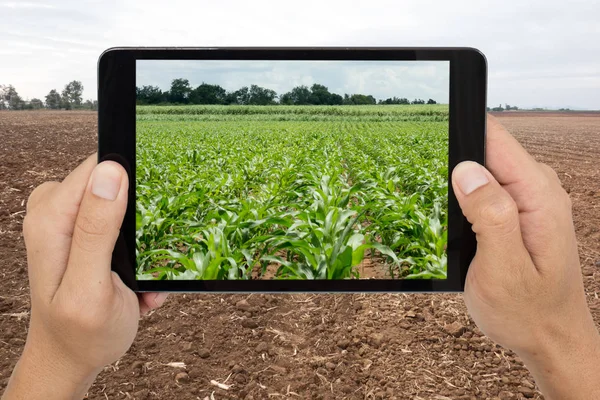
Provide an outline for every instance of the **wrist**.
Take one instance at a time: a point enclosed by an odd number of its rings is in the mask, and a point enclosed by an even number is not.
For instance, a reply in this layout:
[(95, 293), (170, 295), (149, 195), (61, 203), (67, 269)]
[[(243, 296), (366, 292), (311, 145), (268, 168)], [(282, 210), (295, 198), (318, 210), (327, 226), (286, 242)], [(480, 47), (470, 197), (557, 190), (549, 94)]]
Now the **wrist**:
[(92, 370), (76, 365), (65, 357), (58, 354), (56, 350), (47, 345), (43, 347), (37, 346), (33, 343), (27, 343), (23, 352), (14, 370), (4, 395), (3, 400), (26, 398), (31, 399), (82, 399), (101, 369)]
[(582, 323), (562, 324), (551, 324), (541, 329), (537, 336), (536, 345), (531, 348), (516, 352), (530, 371), (547, 399), (551, 400), (556, 399), (573, 400), (593, 398), (600, 398), (600, 365), (598, 361), (600, 357), (600, 335), (590, 315)]

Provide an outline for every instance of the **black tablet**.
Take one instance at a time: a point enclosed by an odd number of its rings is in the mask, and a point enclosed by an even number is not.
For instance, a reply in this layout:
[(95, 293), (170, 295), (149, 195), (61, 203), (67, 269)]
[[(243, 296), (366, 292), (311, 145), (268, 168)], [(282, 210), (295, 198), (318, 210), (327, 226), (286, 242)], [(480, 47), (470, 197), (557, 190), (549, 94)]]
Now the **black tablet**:
[(113, 48), (101, 54), (98, 67), (99, 161), (114, 160), (126, 167), (130, 181), (129, 203), (113, 258), (113, 268), (134, 291), (306, 292), (463, 291), (468, 268), (476, 248), (475, 236), (459, 208), (450, 184), (451, 169), (464, 159), (484, 163), (487, 66), (484, 55), (472, 48)]

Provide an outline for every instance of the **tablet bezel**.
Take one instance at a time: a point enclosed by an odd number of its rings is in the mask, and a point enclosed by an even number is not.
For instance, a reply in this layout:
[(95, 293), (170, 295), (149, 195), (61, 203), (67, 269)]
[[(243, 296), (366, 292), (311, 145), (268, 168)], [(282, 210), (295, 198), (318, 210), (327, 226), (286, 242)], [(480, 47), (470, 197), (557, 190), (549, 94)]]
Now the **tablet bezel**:
[[(113, 160), (123, 165), (129, 174), (130, 183), (135, 183), (136, 86), (136, 60), (344, 60), (449, 61), (450, 77), (449, 127), (449, 172), (461, 161), (470, 160), (484, 164), (485, 152), (487, 65), (484, 55), (475, 48), (402, 48), (380, 47), (272, 48), (158, 48), (133, 48), (111, 48), (102, 53), (98, 62), (98, 161)], [(448, 182), (449, 193), (448, 210), (448, 279), (380, 280), (258, 280), (220, 281), (186, 280), (136, 281), (135, 276), (135, 203), (136, 193), (134, 184), (130, 184), (128, 206), (118, 241), (113, 254), (112, 267), (130, 288), (139, 292), (167, 291), (172, 292), (452, 292), (463, 291), (468, 268), (476, 249), (475, 235), (460, 209), (453, 193), (449, 173)]]

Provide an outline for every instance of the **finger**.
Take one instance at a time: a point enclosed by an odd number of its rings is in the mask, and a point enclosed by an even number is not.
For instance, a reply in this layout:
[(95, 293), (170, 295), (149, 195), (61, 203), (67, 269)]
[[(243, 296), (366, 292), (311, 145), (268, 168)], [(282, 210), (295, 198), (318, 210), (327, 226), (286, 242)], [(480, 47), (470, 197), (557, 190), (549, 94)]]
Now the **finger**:
[(26, 214), (31, 212), (42, 204), (49, 199), (51, 194), (60, 184), (59, 182), (49, 181), (50, 182), (45, 182), (35, 188), (29, 196), (27, 201), (26, 208)]
[(39, 231), (49, 240), (59, 237), (63, 243), (67, 239), (70, 241), (73, 229), (74, 223), (80, 203), (92, 172), (96, 164), (96, 155), (94, 154), (88, 158), (74, 170), (59, 184), (56, 182), (48, 182), (41, 185), (33, 191), (29, 198), (27, 205), (27, 212), (30, 213), (37, 209), (40, 217), (37, 222)]
[(544, 186), (546, 177), (539, 167), (538, 163), (504, 127), (500, 123), (495, 117), (488, 115), (487, 120), (486, 157), (486, 167), (511, 196), (515, 201), (520, 211), (528, 212), (537, 209), (543, 200)]
[(112, 254), (126, 210), (128, 181), (127, 174), (121, 165), (115, 162), (107, 161), (96, 166), (85, 190), (74, 226), (71, 247), (65, 277), (70, 285), (83, 285), (83, 287), (90, 287), (85, 283), (94, 284), (106, 284), (110, 283), (111, 262)]
[(66, 224), (61, 224), (60, 231), (63, 235), (71, 236), (73, 229), (75, 219), (77, 214), (92, 172), (97, 164), (97, 154), (95, 153), (90, 156), (64, 179), (57, 189), (48, 206), (52, 207), (48, 211), (64, 220)]
[(33, 190), (28, 199), (26, 207), (26, 214), (23, 222), (22, 229), (27, 251), (27, 260), (30, 289), (31, 293), (45, 297), (54, 293), (56, 280), (53, 273), (49, 274), (45, 271), (48, 259), (48, 254), (53, 254), (46, 244), (47, 233), (41, 231), (39, 222), (44, 221), (44, 213), (34, 212), (44, 200), (50, 197), (59, 184), (58, 182), (45, 182)]
[(140, 314), (142, 315), (146, 314), (150, 311), (159, 307), (163, 305), (165, 301), (169, 294), (165, 292), (161, 292), (159, 293), (139, 293)]
[(501, 185), (509, 184), (520, 179), (523, 175), (514, 170), (516, 166), (537, 166), (537, 162), (505, 128), (494, 116), (487, 114), (487, 135), (486, 140), (487, 144), (486, 151), (486, 166), (496, 178)]
[[(523, 257), (527, 259), (528, 255), (521, 234), (518, 209), (515, 202), (512, 198), (483, 166), (473, 162), (462, 162), (456, 166), (452, 174), (452, 184), (458, 201), (463, 213), (471, 224), (477, 239), (477, 256), (490, 261), (490, 265), (504, 265), (500, 260), (504, 257)], [(508, 271), (501, 271), (502, 274)]]
[(27, 246), (30, 288), (33, 295), (48, 299), (53, 297), (61, 281), (65, 271), (68, 259), (76, 213), (84, 191), (96, 161), (96, 155), (92, 155), (65, 178), (62, 183), (50, 182), (41, 185), (33, 191), (28, 200), (26, 217), (23, 223), (23, 231)]

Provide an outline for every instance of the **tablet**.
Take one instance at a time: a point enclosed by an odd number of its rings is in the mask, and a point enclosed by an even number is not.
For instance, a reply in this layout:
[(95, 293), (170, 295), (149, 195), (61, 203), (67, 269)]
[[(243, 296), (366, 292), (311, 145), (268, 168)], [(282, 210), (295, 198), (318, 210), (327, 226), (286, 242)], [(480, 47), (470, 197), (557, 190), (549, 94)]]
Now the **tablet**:
[(111, 48), (101, 55), (98, 66), (99, 161), (113, 160), (122, 164), (130, 175), (129, 203), (113, 256), (112, 268), (133, 291), (304, 292), (447, 292), (463, 290), (468, 268), (476, 249), (475, 235), (461, 212), (449, 181), (454, 165), (468, 159), (484, 164), (487, 69), (485, 56), (473, 48), (374, 48)]

